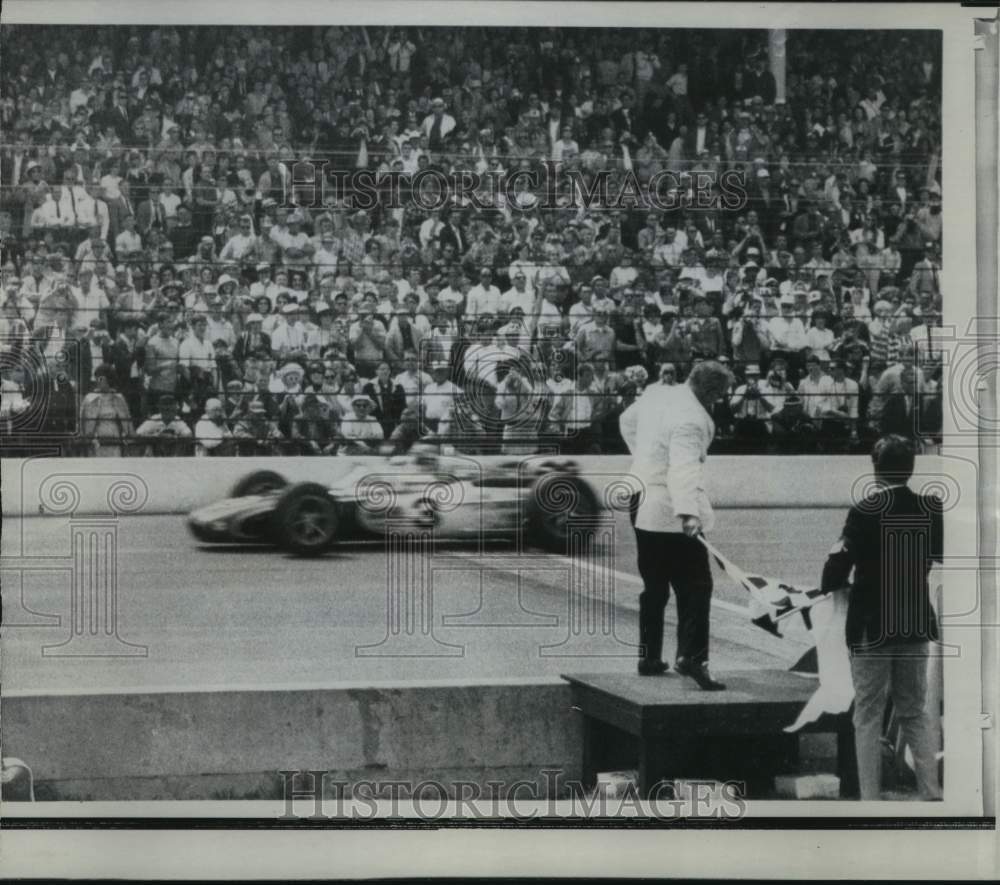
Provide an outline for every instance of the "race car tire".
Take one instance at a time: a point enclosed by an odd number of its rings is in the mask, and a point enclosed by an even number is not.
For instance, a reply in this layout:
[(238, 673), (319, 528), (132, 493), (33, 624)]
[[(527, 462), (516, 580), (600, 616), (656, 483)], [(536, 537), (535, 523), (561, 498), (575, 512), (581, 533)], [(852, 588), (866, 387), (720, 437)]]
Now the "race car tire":
[(268, 470), (258, 470), (243, 477), (235, 484), (230, 493), (230, 498), (238, 498), (253, 495), (263, 494), (267, 492), (279, 490), (288, 486), (288, 481), (282, 476), (276, 472)]
[(289, 488), (281, 497), (274, 512), (272, 524), (277, 545), (286, 551), (302, 556), (316, 556), (322, 554), (332, 543), (337, 533), (338, 523), (336, 503), (330, 496), (326, 487), (316, 483), (303, 483)]
[[(527, 544), (558, 553), (568, 553), (570, 529), (573, 519), (596, 518), (600, 511), (596, 496), (588, 483), (576, 475), (553, 471), (542, 476), (531, 486), (526, 511), (526, 528), (524, 539)], [(586, 532), (581, 532), (577, 537), (586, 547), (591, 539)]]

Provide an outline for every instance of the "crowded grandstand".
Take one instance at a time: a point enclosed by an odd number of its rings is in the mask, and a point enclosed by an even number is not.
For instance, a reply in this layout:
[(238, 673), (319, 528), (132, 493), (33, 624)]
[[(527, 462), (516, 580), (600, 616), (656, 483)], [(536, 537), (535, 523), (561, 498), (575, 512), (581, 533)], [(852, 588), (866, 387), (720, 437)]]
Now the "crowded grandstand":
[[(866, 450), (875, 435), (898, 432), (932, 446), (941, 425), (941, 35), (923, 31), (788, 31), (779, 83), (765, 31), (448, 27), (7, 27), (3, 28), (2, 152), (0, 156), (2, 442), (6, 454), (53, 449), (76, 455), (388, 454), (429, 439), (469, 454), (625, 453), (617, 416), (650, 385), (681, 383), (697, 360), (720, 360), (734, 372), (731, 394), (715, 408), (716, 450), (734, 452), (846, 452)], [(725, 172), (736, 176), (743, 199), (736, 206), (719, 199)], [(662, 172), (663, 192), (642, 191)], [(416, 181), (436, 183), (429, 200)]]

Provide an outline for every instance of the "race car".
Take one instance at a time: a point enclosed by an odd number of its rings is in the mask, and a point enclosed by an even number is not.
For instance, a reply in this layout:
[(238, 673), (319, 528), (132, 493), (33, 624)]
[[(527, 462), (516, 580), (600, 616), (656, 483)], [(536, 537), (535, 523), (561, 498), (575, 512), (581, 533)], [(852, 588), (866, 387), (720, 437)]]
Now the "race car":
[(327, 485), (311, 482), (292, 484), (273, 470), (256, 471), (238, 480), (228, 498), (194, 510), (187, 518), (188, 528), (198, 541), (206, 543), (272, 543), (288, 552), (305, 556), (319, 555), (337, 541), (386, 536), (388, 531), (431, 530), (438, 539), (494, 539), (522, 537), (523, 543), (556, 552), (566, 552), (573, 524), (591, 524), (605, 509), (572, 460), (509, 461), (486, 467), (470, 458), (443, 455), (425, 446), (382, 462), (360, 463), (341, 478)]

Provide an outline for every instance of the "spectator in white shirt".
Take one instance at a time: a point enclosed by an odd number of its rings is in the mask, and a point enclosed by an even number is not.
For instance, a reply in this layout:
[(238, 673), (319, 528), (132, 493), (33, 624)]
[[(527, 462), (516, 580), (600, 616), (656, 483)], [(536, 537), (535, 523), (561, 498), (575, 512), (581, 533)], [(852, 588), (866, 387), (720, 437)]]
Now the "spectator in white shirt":
[(253, 257), (257, 241), (253, 228), (253, 221), (251, 215), (242, 215), (240, 219), (239, 232), (230, 238), (223, 247), (219, 256), (221, 261), (230, 262), (242, 262), (246, 258)]
[(448, 363), (439, 362), (432, 365), (431, 370), (431, 380), (429, 384), (425, 384), (421, 394), (423, 406), (423, 413), (428, 426), (432, 431), (436, 432), (441, 421), (445, 419), (452, 407), (456, 396), (461, 393), (461, 389), (448, 378), (450, 368)]
[(795, 298), (787, 294), (779, 299), (780, 316), (772, 317), (768, 324), (768, 329), (771, 339), (773, 351), (784, 353), (791, 362), (795, 362), (797, 356), (806, 346), (806, 333), (801, 319), (794, 315)]
[(806, 333), (806, 346), (810, 354), (816, 356), (824, 363), (828, 362), (830, 358), (829, 350), (835, 339), (835, 333), (827, 327), (828, 315), (823, 309), (813, 312), (812, 319), (813, 324)]
[(215, 377), (215, 353), (213, 345), (207, 334), (207, 317), (199, 314), (191, 324), (192, 332), (181, 341), (179, 347), (179, 365), (181, 377), (193, 387), (198, 385), (205, 386)]
[(818, 425), (819, 420), (832, 408), (829, 397), (831, 390), (831, 379), (823, 373), (820, 359), (815, 355), (811, 355), (806, 358), (807, 375), (799, 382), (798, 393), (802, 399), (805, 415)]
[(141, 252), (143, 247), (141, 236), (136, 231), (136, 220), (134, 215), (127, 215), (122, 219), (123, 229), (115, 239), (116, 254), (119, 261), (132, 254)]
[(282, 308), (282, 317), (284, 322), (276, 326), (271, 334), (271, 341), (272, 351), (279, 357), (292, 353), (305, 350), (306, 344), (306, 330), (301, 321), (302, 307), (292, 300)]
[(492, 271), (487, 267), (483, 267), (480, 271), (480, 282), (469, 290), (466, 302), (465, 311), (466, 316), (474, 317), (483, 314), (497, 315), (501, 309), (501, 294), (498, 288), (492, 284)]
[(579, 301), (573, 304), (569, 309), (570, 329), (570, 335), (575, 336), (581, 327), (592, 320), (594, 315), (593, 290), (590, 285), (582, 285), (578, 292)]
[(534, 301), (534, 297), (527, 285), (527, 279), (523, 270), (516, 270), (511, 277), (512, 287), (501, 295), (501, 312), (509, 314), (514, 307), (520, 307), (526, 316), (530, 314)]
[(632, 285), (638, 277), (638, 269), (634, 266), (632, 253), (626, 250), (622, 256), (620, 264), (612, 269), (609, 279), (611, 290), (623, 289)]
[(222, 401), (216, 398), (210, 398), (205, 402), (204, 413), (201, 419), (196, 424), (194, 434), (196, 442), (196, 456), (224, 455), (229, 453), (232, 433), (226, 423)]
[(288, 265), (303, 265), (310, 261), (311, 257), (315, 251), (314, 245), (302, 229), (302, 219), (297, 211), (288, 216), (286, 229), (276, 225), (270, 228), (269, 234), (272, 241), (281, 247), (283, 260)]
[(406, 350), (403, 355), (403, 370), (393, 378), (393, 383), (403, 389), (408, 403), (415, 402), (420, 393), (422, 387), (432, 382), (431, 375), (419, 369), (417, 353), (411, 350)]
[(837, 359), (830, 362), (830, 381), (827, 401), (828, 409), (823, 417), (822, 436), (846, 435), (853, 441), (858, 440), (859, 392), (859, 384), (846, 375), (846, 367), (843, 360)]

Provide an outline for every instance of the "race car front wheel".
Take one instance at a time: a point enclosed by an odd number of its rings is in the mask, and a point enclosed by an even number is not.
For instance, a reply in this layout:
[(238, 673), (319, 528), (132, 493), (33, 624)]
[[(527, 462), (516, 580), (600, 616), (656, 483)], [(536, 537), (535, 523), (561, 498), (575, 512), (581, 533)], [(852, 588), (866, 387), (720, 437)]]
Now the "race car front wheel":
[(259, 470), (251, 473), (238, 480), (231, 491), (230, 497), (237, 498), (253, 495), (260, 495), (287, 487), (288, 483), (286, 479), (276, 472), (268, 470)]
[(319, 555), (327, 549), (336, 535), (338, 521), (335, 503), (324, 486), (313, 483), (304, 483), (291, 488), (282, 495), (274, 514), (274, 527), (278, 546), (290, 552), (304, 556)]
[(531, 488), (526, 512), (527, 518), (525, 539), (528, 543), (550, 551), (564, 554), (569, 552), (569, 540), (575, 521), (581, 530), (577, 536), (582, 544), (589, 546), (591, 529), (587, 527), (598, 514), (600, 509), (593, 491), (587, 482), (575, 475), (558, 472), (551, 472), (540, 477)]

